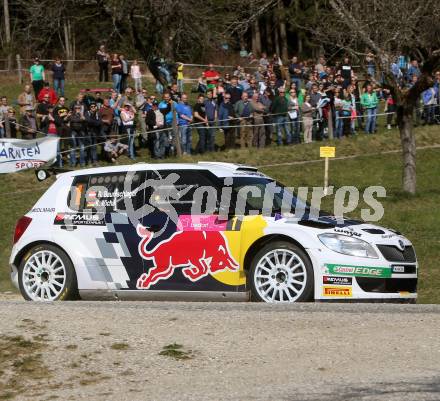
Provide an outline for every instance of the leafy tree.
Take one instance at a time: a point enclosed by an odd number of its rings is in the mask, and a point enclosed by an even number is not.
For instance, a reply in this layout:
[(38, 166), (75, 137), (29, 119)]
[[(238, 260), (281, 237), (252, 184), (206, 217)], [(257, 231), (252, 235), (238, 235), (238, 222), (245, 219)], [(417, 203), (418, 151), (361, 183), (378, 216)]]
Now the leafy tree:
[[(326, 6), (320, 9), (320, 18), (315, 25), (303, 25), (302, 28), (309, 31), (317, 41), (325, 45), (334, 46), (346, 53), (356, 57), (364, 58), (367, 54), (367, 49), (375, 54), (377, 69), (383, 81), (383, 86), (390, 89), (397, 106), (397, 117), (403, 154), (403, 190), (412, 194), (416, 192), (416, 143), (413, 127), (413, 116), (422, 92), (433, 85), (433, 72), (440, 67), (440, 2), (433, 0), (371, 0), (366, 2), (347, 0), (329, 0)], [(401, 88), (391, 72), (391, 64), (401, 55), (408, 55), (421, 61), (421, 75), (415, 85), (410, 88)]]

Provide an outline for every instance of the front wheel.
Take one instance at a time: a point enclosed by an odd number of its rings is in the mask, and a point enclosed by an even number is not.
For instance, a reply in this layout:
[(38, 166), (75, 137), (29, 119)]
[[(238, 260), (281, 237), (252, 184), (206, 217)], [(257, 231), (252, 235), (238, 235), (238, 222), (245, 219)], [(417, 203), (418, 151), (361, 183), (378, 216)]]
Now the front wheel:
[(251, 293), (251, 298), (253, 301), (274, 302), (301, 302), (313, 300), (314, 281), (313, 268), (309, 259), (304, 251), (297, 246), (289, 242), (283, 241), (275, 241), (267, 244), (258, 252), (253, 259), (249, 273), (249, 278)]
[(64, 251), (50, 244), (41, 244), (32, 248), (26, 253), (21, 262), (19, 268), (19, 285), (22, 295), (26, 300), (39, 301), (50, 301), (74, 299), (78, 298), (77, 280), (73, 265)]

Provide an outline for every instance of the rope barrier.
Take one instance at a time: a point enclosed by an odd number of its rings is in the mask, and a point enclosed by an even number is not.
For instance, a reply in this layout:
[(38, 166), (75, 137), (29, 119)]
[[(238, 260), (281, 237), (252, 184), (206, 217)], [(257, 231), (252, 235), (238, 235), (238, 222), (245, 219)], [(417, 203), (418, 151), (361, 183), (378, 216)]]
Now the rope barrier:
[[(218, 129), (229, 128), (256, 127), (266, 126), (289, 125), (303, 123), (304, 119), (290, 120), (290, 119), (284, 122), (275, 122), (259, 124), (243, 124), (223, 126), (219, 125), (212, 127)], [(164, 132), (170, 132), (173, 127), (168, 127), (144, 132), (134, 132), (133, 136), (136, 138), (142, 135), (146, 135)], [(91, 136), (74, 136), (76, 137), (62, 138), (58, 138), (61, 140), (91, 139)], [(97, 142), (96, 144), (84, 145), (82, 149), (86, 149), (104, 144), (108, 141)], [(207, 126), (201, 126), (202, 123), (191, 123), (187, 125), (193, 128), (207, 128)], [(73, 151), (81, 150), (82, 147), (76, 147), (65, 151), (59, 152), (59, 154), (71, 153)], [(375, 117), (395, 114), (395, 112), (386, 112), (384, 113), (376, 113)], [(335, 119), (351, 119), (356, 120), (358, 116), (354, 117), (350, 116), (342, 116)], [(118, 134), (118, 140), (128, 138), (131, 134), (122, 135)], [(262, 116), (272, 116), (287, 115), (284, 113), (275, 113), (264, 115)], [(36, 130), (35, 132), (47, 137), (48, 135), (41, 131)], [(322, 121), (322, 118), (313, 118), (312, 122)], [(16, 122), (11, 122), (17, 126), (26, 127)], [(239, 117), (234, 117), (232, 121), (241, 119)], [(230, 121), (232, 120), (217, 120), (217, 122)]]
[[(355, 155), (351, 155), (336, 157), (332, 160), (342, 160), (353, 159), (361, 157), (372, 157), (380, 155), (393, 154), (402, 152), (401, 148), (382, 152), (361, 154)], [(323, 162), (323, 159), (315, 159), (311, 160), (302, 160), (284, 163), (261, 165), (255, 167), (259, 168), (263, 168), (280, 167), (294, 165), (300, 165), (312, 163), (316, 163)], [(26, 190), (2, 193), (1, 196), (14, 196), (23, 193), (35, 192), (35, 189), (24, 189)], [(416, 150), (440, 149), (440, 144), (433, 144), (431, 145), (420, 146), (416, 147)]]

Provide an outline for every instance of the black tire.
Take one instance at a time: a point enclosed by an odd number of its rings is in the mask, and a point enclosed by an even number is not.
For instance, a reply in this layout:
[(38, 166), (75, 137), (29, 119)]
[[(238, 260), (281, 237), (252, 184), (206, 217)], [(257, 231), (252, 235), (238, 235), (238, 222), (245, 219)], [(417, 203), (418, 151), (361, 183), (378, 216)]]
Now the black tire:
[[(248, 272), (247, 281), (248, 281), (251, 294), (251, 301), (258, 302), (270, 302), (269, 300), (265, 300), (260, 294), (256, 287), (255, 278), (259, 261), (266, 255), (272, 251), (279, 250), (286, 250), (294, 253), (302, 262), (306, 272), (305, 285), (301, 293), (294, 301), (290, 301), (286, 298), (283, 302), (306, 302), (313, 301), (314, 297), (314, 275), (312, 263), (305, 251), (296, 245), (287, 241), (272, 241), (263, 246), (256, 254), (252, 260), (250, 268)], [(292, 293), (289, 289), (289, 294), (292, 295)]]
[(19, 286), (21, 293), (25, 300), (33, 301), (26, 291), (23, 284), (23, 271), (26, 264), (29, 259), (38, 252), (43, 251), (49, 251), (57, 255), (61, 260), (65, 268), (65, 277), (64, 284), (57, 297), (52, 300), (72, 300), (79, 299), (78, 287), (76, 273), (72, 263), (70, 259), (64, 251), (56, 246), (49, 244), (40, 244), (33, 247), (25, 253), (19, 265), (18, 274)]

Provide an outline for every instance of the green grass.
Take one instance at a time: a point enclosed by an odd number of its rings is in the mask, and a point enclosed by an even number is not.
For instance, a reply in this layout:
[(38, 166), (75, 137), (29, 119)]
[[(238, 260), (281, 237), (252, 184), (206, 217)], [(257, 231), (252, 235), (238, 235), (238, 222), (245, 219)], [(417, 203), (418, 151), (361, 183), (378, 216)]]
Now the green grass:
[(111, 345), (111, 349), (116, 350), (125, 350), (129, 348), (129, 345), (126, 343), (114, 343)]
[(159, 352), (159, 355), (164, 356), (175, 359), (176, 360), (185, 360), (190, 359), (194, 356), (193, 355), (191, 350), (184, 350), (184, 349), (183, 345), (175, 343), (173, 343), (163, 347), (162, 351)]
[(14, 336), (0, 335), (0, 364), (1, 368), (0, 377), (0, 399), (11, 399), (33, 391), (37, 386), (41, 386), (41, 380), (50, 378), (51, 373), (46, 366), (40, 352), (44, 347), (43, 343), (26, 339), (22, 336)]
[[(403, 193), (401, 187), (402, 163), (400, 153), (381, 154), (381, 153), (400, 149), (400, 140), (397, 130), (383, 131), (385, 121), (380, 119), (380, 132), (374, 136), (361, 134), (353, 138), (325, 142), (336, 147), (336, 156), (360, 155), (355, 159), (330, 160), (330, 184), (336, 188), (346, 185), (356, 186), (360, 191), (371, 185), (380, 185), (386, 187), (387, 197), (382, 200), (385, 211), (384, 217), (378, 224), (394, 228), (402, 232), (414, 243), (420, 264), (419, 301), (426, 303), (440, 303), (440, 271), (437, 265), (440, 243), (440, 190), (437, 186), (440, 155), (440, 148), (425, 149), (417, 151), (417, 193), (414, 197)], [(181, 161), (192, 162), (200, 160), (225, 161), (260, 166), (262, 171), (289, 186), (297, 187), (306, 186), (310, 187), (323, 185), (323, 162), (303, 164), (274, 166), (269, 165), (319, 159), (319, 147), (323, 143), (313, 143), (296, 146), (277, 147), (273, 146), (260, 150), (234, 150), (167, 160), (173, 162)], [(0, 210), (2, 221), (0, 228), (0, 291), (11, 290), (8, 265), (12, 236), (16, 220), (30, 209), (54, 179), (52, 178), (40, 184), (31, 170), (18, 173), (0, 176), (1, 199)], [(440, 143), (440, 127), (421, 127), (416, 129), (417, 146), (429, 146)], [(98, 84), (79, 84), (74, 86), (67, 86), (67, 95), (72, 98), (79, 87), (92, 87)], [(329, 196), (324, 201), (323, 207), (328, 210), (332, 210), (333, 197)], [(145, 150), (142, 150), (137, 162), (151, 162)], [(8, 93), (18, 93), (17, 84), (2, 87)], [(367, 206), (362, 202), (350, 216), (360, 217), (361, 208)], [(122, 157), (118, 163), (122, 164), (129, 163), (129, 159)]]

